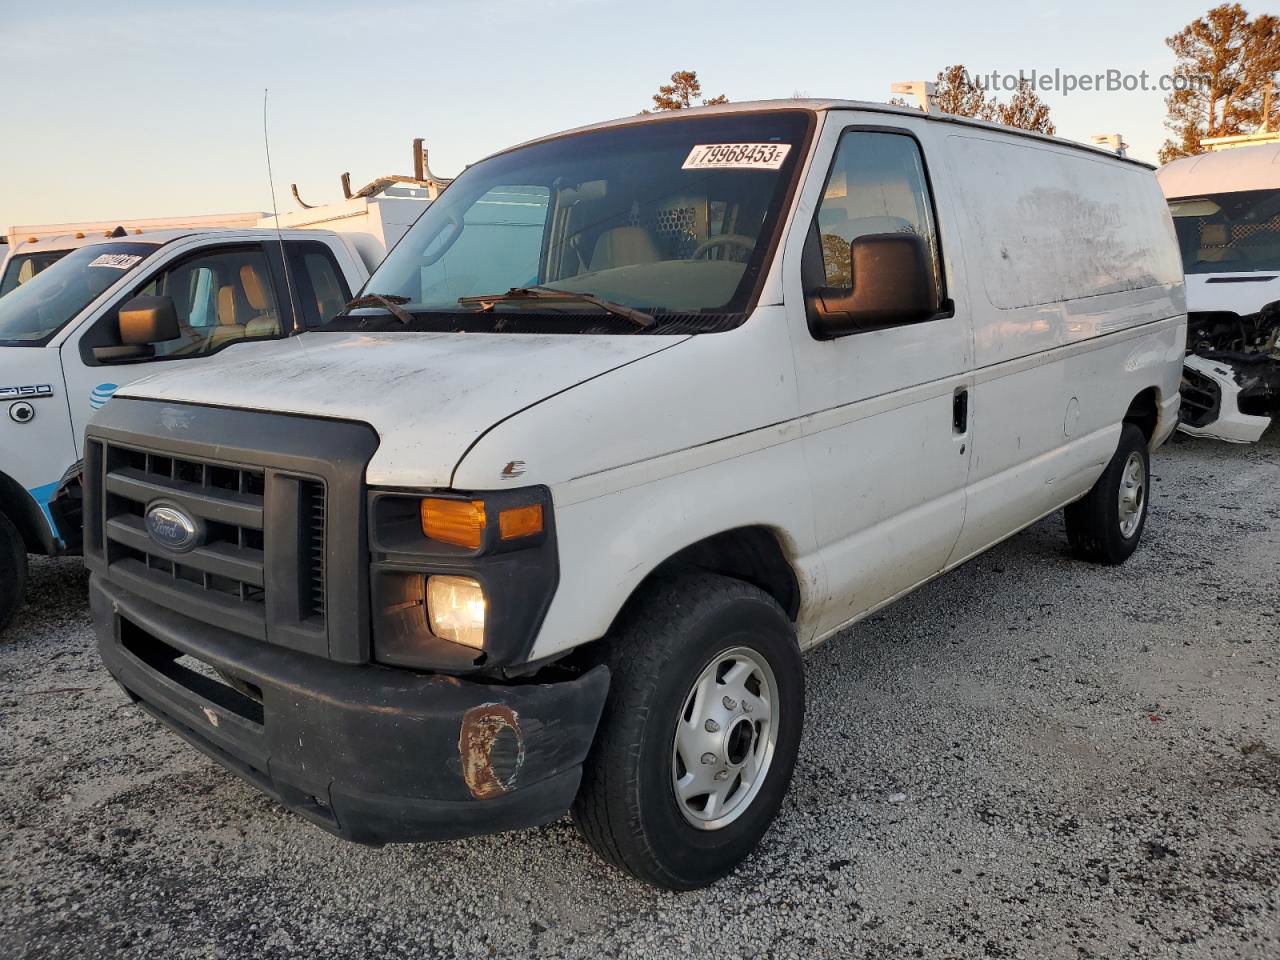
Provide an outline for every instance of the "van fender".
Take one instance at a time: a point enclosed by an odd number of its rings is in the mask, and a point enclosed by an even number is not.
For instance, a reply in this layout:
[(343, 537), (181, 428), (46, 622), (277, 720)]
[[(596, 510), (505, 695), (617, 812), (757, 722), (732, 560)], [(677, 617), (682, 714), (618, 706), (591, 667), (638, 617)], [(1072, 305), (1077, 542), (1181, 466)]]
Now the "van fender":
[[(638, 587), (662, 565), (689, 547), (728, 532), (749, 528), (765, 530), (775, 538), (795, 579), (797, 640), (806, 647), (813, 630), (812, 616), (825, 599), (825, 577), (812, 538), (812, 500), (795, 444), (784, 443), (657, 480), (574, 501), (572, 483), (553, 489), (561, 568), (560, 583), (536, 640), (531, 659), (546, 658), (606, 635), (617, 615)], [(732, 488), (736, 496), (723, 495)]]

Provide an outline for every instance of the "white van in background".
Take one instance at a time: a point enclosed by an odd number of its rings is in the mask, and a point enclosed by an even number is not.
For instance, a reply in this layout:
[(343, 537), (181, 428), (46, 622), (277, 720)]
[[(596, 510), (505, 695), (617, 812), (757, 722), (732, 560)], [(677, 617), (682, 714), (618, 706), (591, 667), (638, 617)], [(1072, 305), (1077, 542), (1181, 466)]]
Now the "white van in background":
[(1267, 143), (1219, 150), (1171, 162), (1160, 169), (1157, 176), (1172, 213), (1182, 253), (1188, 309), (1188, 345), (1180, 429), (1189, 434), (1236, 442), (1257, 441), (1280, 411), (1280, 143)]
[(712, 882), (747, 857), (778, 811), (797, 755), (805, 707), (802, 651), (1064, 506), (1068, 537), (1081, 558), (1119, 564), (1137, 547), (1148, 512), (1149, 454), (1175, 428), (1186, 327), (1180, 263), (1169, 213), (1149, 167), (1065, 141), (960, 118), (848, 101), (786, 100), (637, 116), (539, 139), (472, 164), (422, 216), (368, 282), (384, 298), (303, 336), (130, 385), (89, 424), (85, 449), (85, 556), (102, 660), (131, 697), (184, 738), (312, 822), (347, 838), (372, 844), (448, 838), (550, 822), (571, 807), (582, 834), (603, 857), (652, 884), (683, 889)]

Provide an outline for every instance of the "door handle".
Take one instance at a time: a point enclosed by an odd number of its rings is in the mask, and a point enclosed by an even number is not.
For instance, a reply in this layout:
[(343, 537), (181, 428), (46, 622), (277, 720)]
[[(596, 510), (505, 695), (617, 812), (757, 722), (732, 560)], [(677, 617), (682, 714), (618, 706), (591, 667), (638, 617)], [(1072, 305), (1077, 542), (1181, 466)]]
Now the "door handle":
[(967, 432), (968, 424), (969, 392), (967, 388), (961, 388), (956, 390), (953, 397), (953, 428), (956, 435), (962, 435)]

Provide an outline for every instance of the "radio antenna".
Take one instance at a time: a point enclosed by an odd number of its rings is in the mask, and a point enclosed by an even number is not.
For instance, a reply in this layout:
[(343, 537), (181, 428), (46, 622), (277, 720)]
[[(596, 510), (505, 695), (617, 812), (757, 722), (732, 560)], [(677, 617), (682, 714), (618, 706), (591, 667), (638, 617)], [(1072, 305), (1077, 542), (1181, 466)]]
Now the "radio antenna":
[(269, 89), (264, 87), (263, 117), (264, 146), (273, 212), (286, 288), (288, 294), (293, 333), (302, 332), (290, 274), (289, 263), (284, 243), (276, 198), (269, 145), (268, 118), (268, 101)]

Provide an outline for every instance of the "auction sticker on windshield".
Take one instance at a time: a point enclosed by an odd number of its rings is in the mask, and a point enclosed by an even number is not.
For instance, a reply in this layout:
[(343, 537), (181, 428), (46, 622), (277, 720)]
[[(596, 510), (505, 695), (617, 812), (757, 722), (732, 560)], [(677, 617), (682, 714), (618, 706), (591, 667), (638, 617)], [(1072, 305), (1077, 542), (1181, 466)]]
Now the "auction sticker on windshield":
[(124, 270), (130, 269), (144, 258), (138, 255), (122, 254), (102, 254), (89, 263), (87, 267), (103, 267)]
[(709, 169), (756, 169), (779, 170), (792, 145), (783, 143), (727, 143), (727, 144), (695, 145), (681, 167), (686, 170)]

